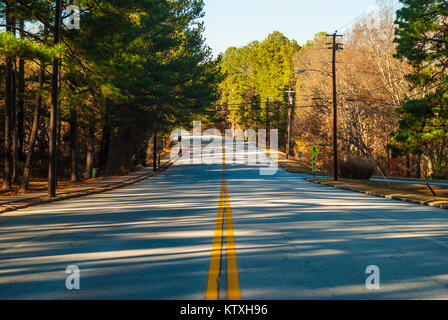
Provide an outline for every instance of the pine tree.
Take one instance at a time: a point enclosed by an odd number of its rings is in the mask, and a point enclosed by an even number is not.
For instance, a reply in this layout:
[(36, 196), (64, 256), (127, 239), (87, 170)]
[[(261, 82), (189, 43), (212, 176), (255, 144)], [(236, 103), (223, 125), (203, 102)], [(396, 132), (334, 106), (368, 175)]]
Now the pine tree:
[(392, 142), (396, 148), (420, 155), (424, 155), (428, 157), (432, 165), (433, 175), (439, 177), (448, 177), (448, 171), (448, 103), (448, 75), (446, 71), (448, 67), (448, 3), (443, 0), (402, 0), (403, 8), (397, 12), (397, 18), (396, 22), (398, 26), (396, 32), (397, 56), (406, 59), (414, 68), (414, 72), (408, 77), (414, 88), (418, 89), (419, 94), (408, 100), (405, 104), (396, 110), (402, 117), (398, 131), (394, 136)]

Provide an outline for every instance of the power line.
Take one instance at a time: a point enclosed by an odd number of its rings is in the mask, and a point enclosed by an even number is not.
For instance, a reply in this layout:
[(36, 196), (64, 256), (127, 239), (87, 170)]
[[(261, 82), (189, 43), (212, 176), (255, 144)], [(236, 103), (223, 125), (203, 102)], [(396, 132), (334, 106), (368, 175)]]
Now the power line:
[[(349, 22), (338, 28), (336, 29), (339, 30), (345, 30), (343, 29), (351, 25), (360, 19), (361, 16), (366, 14), (367, 12), (365, 9), (364, 11), (356, 16), (351, 20)], [(400, 4), (400, 2), (396, 3), (396, 4), (386, 8), (386, 10), (393, 10), (397, 8)]]
[(417, 95), (423, 94), (442, 85), (448, 82), (448, 79), (443, 81), (435, 85), (422, 91), (407, 97), (406, 100), (408, 100), (408, 99), (413, 97)]
[[(440, 86), (446, 83), (448, 83), (448, 79), (436, 84), (422, 91), (413, 94), (403, 98), (395, 102), (386, 103), (379, 106), (376, 106), (377, 108), (399, 106), (404, 102), (418, 95), (423, 94)], [(250, 111), (249, 109), (245, 110), (240, 109), (236, 108), (227, 108), (230, 107), (247, 106), (249, 105), (257, 109), (261, 108), (260, 104), (246, 103), (239, 104), (223, 104), (213, 106), (215, 107), (223, 107), (227, 110), (222, 109), (218, 110), (199, 110), (205, 113), (213, 113), (225, 111)], [(304, 105), (296, 106), (290, 107), (294, 109), (313, 108), (327, 108), (331, 106), (331, 104), (324, 104), (320, 105)], [(197, 109), (204, 108), (204, 106), (186, 106), (181, 109)], [(286, 102), (281, 102), (285, 105), (277, 105), (277, 109), (289, 108)], [(427, 96), (425, 100), (430, 98), (432, 96)], [(395, 80), (398, 81), (399, 79)]]
[[(423, 94), (440, 86), (446, 83), (448, 83), (448, 79), (443, 81), (442, 81), (435, 85), (422, 91), (411, 95), (401, 99), (396, 102), (388, 103), (379, 106), (375, 106), (378, 108), (387, 107), (397, 107), (401, 106), (404, 102), (406, 102), (410, 99), (418, 95), (419, 95)], [(431, 96), (425, 97), (427, 98), (422, 99), (423, 101), (428, 99), (432, 97)]]
[(373, 89), (370, 89), (363, 92), (367, 93), (373, 92), (380, 89), (391, 85), (406, 78), (407, 76), (408, 75), (401, 77), (391, 82), (380, 86)]

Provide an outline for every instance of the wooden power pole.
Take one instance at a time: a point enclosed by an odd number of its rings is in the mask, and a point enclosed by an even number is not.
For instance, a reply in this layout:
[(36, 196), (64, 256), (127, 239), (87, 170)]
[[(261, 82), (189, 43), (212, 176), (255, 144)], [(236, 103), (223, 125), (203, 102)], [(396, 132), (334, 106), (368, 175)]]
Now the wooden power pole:
[[(49, 197), (56, 197), (57, 173), (56, 169), (57, 151), (56, 149), (57, 145), (57, 124), (58, 102), (58, 82), (59, 60), (58, 56), (53, 59), (52, 82), (52, 92), (51, 99), (52, 105), (51, 109), (49, 130), (50, 132), (49, 155), (49, 162), (48, 185), (48, 193)], [(60, 0), (56, 0), (55, 20), (54, 31), (54, 44), (57, 45), (60, 39), (61, 9), (61, 4)]]
[(337, 181), (338, 179), (338, 144), (337, 139), (338, 135), (337, 126), (337, 93), (336, 70), (336, 52), (343, 49), (341, 44), (337, 42), (337, 38), (343, 35), (337, 35), (337, 31), (331, 35), (327, 35), (328, 37), (332, 37), (332, 41), (330, 49), (332, 50), (332, 67), (333, 89), (333, 136), (334, 170), (334, 180)]
[(269, 110), (269, 101), (270, 97), (267, 98), (266, 107), (266, 149), (269, 150), (270, 142), (270, 127)]
[(157, 128), (156, 124), (154, 124), (153, 141), (153, 170), (154, 172), (157, 171), (157, 161), (158, 149), (157, 132)]
[(291, 88), (285, 93), (288, 93), (288, 101), (289, 105), (288, 112), (287, 132), (286, 151), (286, 159), (289, 159), (290, 151), (290, 141), (291, 123), (291, 116), (292, 110), (294, 106), (293, 102), (294, 100), (292, 96), (292, 95), (294, 92), (293, 88)]

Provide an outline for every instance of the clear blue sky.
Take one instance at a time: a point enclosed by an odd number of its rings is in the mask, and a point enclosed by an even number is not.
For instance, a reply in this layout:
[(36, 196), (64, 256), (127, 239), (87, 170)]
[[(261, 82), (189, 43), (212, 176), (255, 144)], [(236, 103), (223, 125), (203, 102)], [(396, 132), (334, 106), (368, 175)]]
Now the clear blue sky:
[[(212, 48), (215, 55), (226, 50), (229, 46), (243, 46), (254, 40), (263, 41), (270, 32), (277, 30), (289, 38), (297, 40), (299, 44), (304, 44), (307, 40), (311, 40), (315, 34), (321, 31), (332, 32), (336, 30), (343, 31), (342, 27), (353, 21), (353, 19), (376, 9), (376, 0), (205, 0), (205, 36), (208, 45)], [(393, 5), (399, 2), (394, 0)]]

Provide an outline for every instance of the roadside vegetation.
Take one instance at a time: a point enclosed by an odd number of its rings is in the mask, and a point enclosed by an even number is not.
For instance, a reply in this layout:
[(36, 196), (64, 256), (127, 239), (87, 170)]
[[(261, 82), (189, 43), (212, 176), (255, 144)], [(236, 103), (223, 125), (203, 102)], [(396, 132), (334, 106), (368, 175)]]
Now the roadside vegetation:
[[(448, 186), (432, 185), (430, 190), (425, 184), (387, 182), (352, 179), (339, 179), (337, 182), (330, 178), (317, 177), (317, 178), (308, 179), (325, 185), (329, 185), (347, 189), (366, 192), (373, 195), (381, 196), (393, 199), (402, 200), (402, 198), (416, 200), (433, 204), (445, 205), (448, 209)], [(436, 196), (431, 192), (435, 192)]]
[[(57, 93), (56, 149), (57, 175), (59, 179), (76, 181), (91, 178), (92, 168), (99, 168), (102, 175), (125, 173), (139, 165), (148, 165), (153, 152), (152, 142), (157, 135), (159, 143), (175, 128), (183, 125), (188, 127), (194, 119), (198, 120), (210, 114), (208, 107), (217, 100), (217, 86), (220, 82), (219, 59), (214, 59), (202, 36), (204, 27), (200, 20), (203, 15), (203, 0), (156, 0), (102, 1), (80, 0), (70, 1), (24, 0), (0, 2), (0, 22), (2, 29), (0, 36), (0, 89), (2, 115), (0, 125), (2, 161), (0, 167), (3, 174), (3, 190), (7, 192), (19, 188), (25, 191), (37, 187), (32, 181), (41, 181), (48, 175), (51, 131), (51, 108)], [(60, 42), (56, 43), (56, 6), (59, 2), (61, 6)], [(73, 22), (69, 5), (79, 8), (79, 28), (68, 28)]]
[[(440, 179), (448, 179), (448, 3), (443, 0), (401, 0), (402, 8), (396, 11), (395, 1), (379, 1), (379, 10), (358, 20), (345, 32), (341, 41), (343, 50), (338, 51), (337, 62), (338, 116), (338, 140), (341, 175), (348, 177), (377, 175)], [(262, 42), (253, 42), (242, 48), (229, 48), (223, 57), (222, 70), (226, 72), (226, 80), (220, 84), (221, 104), (229, 112), (228, 121), (236, 127), (266, 128), (266, 109), (271, 127), (279, 129), (279, 145), (285, 152), (288, 102), (288, 88), (294, 87), (295, 97), (290, 143), (292, 156), (299, 160), (298, 154), (302, 154), (301, 161), (311, 165), (311, 155), (307, 152), (312, 145), (328, 145), (332, 143), (333, 131), (333, 118), (331, 72), (332, 53), (329, 49), (327, 32), (316, 33), (315, 38), (300, 46), (277, 31), (270, 35)], [(329, 174), (333, 171), (333, 147), (322, 147), (317, 166), (320, 171)], [(310, 70), (296, 76), (296, 70)]]

